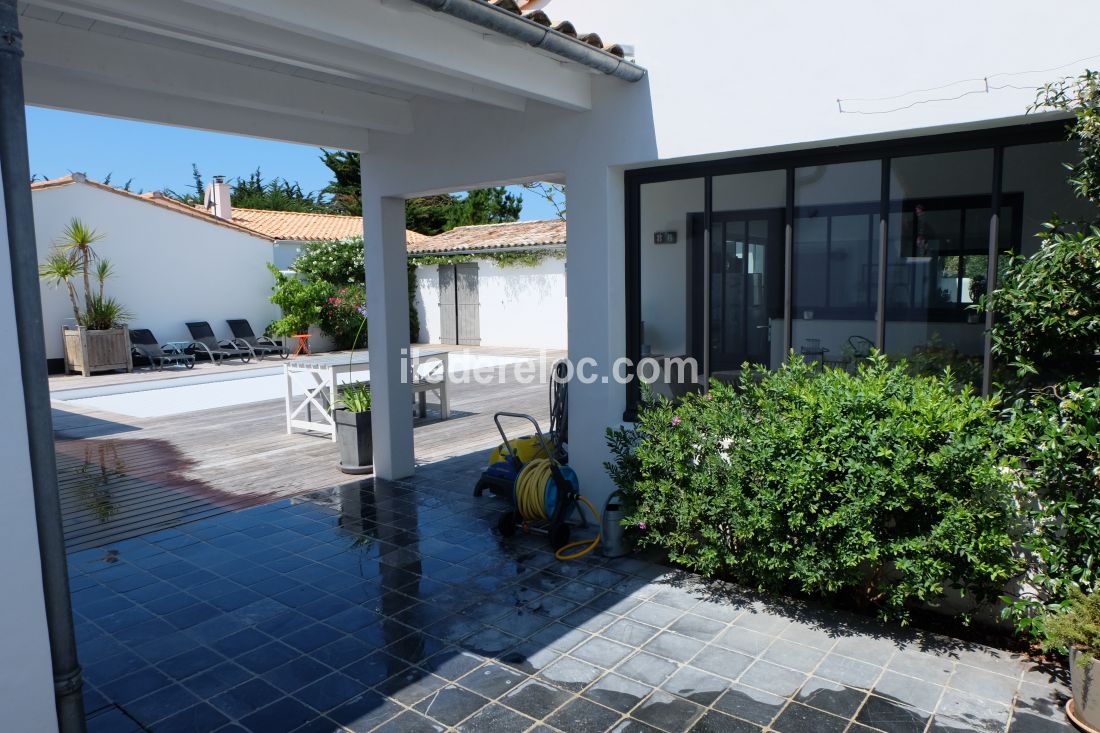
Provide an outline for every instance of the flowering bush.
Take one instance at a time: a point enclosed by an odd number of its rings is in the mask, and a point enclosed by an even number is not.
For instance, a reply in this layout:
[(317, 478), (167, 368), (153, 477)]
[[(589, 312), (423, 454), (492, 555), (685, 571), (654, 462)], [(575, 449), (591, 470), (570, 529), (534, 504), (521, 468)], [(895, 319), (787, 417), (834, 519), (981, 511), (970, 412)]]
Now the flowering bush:
[(299, 275), (308, 280), (321, 280), (336, 286), (363, 285), (365, 276), (363, 242), (361, 235), (335, 241), (313, 242), (305, 245), (303, 253), (296, 258), (292, 267)]
[[(334, 339), (338, 349), (367, 348), (367, 329), (365, 325), (360, 331), (360, 326), (366, 321), (367, 313), (365, 302), (365, 289), (361, 286), (350, 286), (336, 289), (327, 299), (322, 307), (320, 324), (323, 331)], [(356, 343), (356, 333), (360, 334)]]
[(1020, 513), (1028, 529), (1021, 542), (1029, 566), (1019, 598), (1005, 597), (1005, 615), (1015, 620), (1017, 629), (1042, 636), (1047, 611), (1065, 609), (1076, 591), (1095, 591), (1100, 582), (1100, 387), (1072, 383), (1038, 390), (1019, 400), (1006, 412), (1014, 429), (1009, 447), (1022, 457)]
[(911, 602), (939, 602), (953, 586), (981, 600), (994, 599), (1018, 570), (1012, 538), (1012, 476), (1000, 449), (1001, 431), (994, 404), (957, 385), (950, 375), (929, 377), (909, 375), (904, 364), (891, 366), (882, 355), (874, 355), (854, 375), (831, 368), (820, 373), (797, 358), (775, 372), (747, 368), (739, 387), (715, 385), (709, 394), (688, 396), (681, 403), (651, 402), (642, 409), (636, 434), (612, 430), (609, 443), (619, 459), (609, 467), (627, 496), (627, 525), (641, 529), (639, 542), (665, 549), (673, 561), (708, 575), (721, 575), (765, 589), (844, 597), (877, 610), (884, 616), (904, 619)]

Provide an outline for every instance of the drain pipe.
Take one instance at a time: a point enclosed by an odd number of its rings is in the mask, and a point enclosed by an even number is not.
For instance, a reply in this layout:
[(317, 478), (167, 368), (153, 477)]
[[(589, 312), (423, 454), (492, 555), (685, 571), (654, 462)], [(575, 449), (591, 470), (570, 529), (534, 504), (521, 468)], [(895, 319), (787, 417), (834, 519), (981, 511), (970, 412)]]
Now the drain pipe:
[(501, 34), (612, 76), (636, 83), (645, 77), (646, 70), (636, 64), (554, 29), (506, 9), (489, 3), (485, 0), (411, 0), (435, 11), (444, 13)]
[(77, 658), (54, 451), (38, 273), (37, 247), (33, 221), (21, 63), (23, 39), (18, 27), (16, 0), (0, 0), (0, 161), (11, 265), (16, 327), (21, 336), (19, 349), (37, 528), (59, 729), (63, 733), (85, 733), (81, 671)]

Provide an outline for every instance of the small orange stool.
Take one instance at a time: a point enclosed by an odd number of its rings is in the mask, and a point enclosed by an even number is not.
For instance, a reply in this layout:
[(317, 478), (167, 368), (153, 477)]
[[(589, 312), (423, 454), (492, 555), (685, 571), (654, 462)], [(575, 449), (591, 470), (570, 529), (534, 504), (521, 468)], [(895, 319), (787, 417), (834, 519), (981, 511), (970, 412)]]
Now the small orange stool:
[(296, 357), (302, 354), (311, 355), (308, 342), (309, 338), (309, 333), (303, 334), (295, 334), (294, 336), (298, 341), (298, 345), (292, 356)]

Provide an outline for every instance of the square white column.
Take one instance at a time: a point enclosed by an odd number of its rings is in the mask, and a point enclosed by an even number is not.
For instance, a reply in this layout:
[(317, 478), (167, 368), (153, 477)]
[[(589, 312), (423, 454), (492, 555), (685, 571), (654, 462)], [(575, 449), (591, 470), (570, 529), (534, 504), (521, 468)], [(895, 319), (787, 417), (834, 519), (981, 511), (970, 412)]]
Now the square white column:
[(367, 298), (374, 463), (375, 477), (393, 479), (411, 476), (414, 470), (412, 395), (402, 364), (409, 350), (409, 317), (404, 199), (371, 194), (364, 179), (363, 194), (364, 241)]

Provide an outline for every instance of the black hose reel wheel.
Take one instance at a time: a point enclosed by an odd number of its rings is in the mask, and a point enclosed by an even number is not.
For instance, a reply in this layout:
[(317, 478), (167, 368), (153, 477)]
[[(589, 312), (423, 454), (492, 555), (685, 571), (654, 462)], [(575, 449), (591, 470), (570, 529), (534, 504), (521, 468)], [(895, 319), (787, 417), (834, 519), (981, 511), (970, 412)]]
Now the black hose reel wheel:
[(551, 525), (548, 533), (551, 546), (555, 552), (569, 543), (570, 535), (570, 525), (564, 522), (560, 522)]
[(501, 535), (506, 538), (511, 538), (516, 534), (517, 524), (515, 512), (510, 510), (503, 513), (498, 520), (497, 527)]

